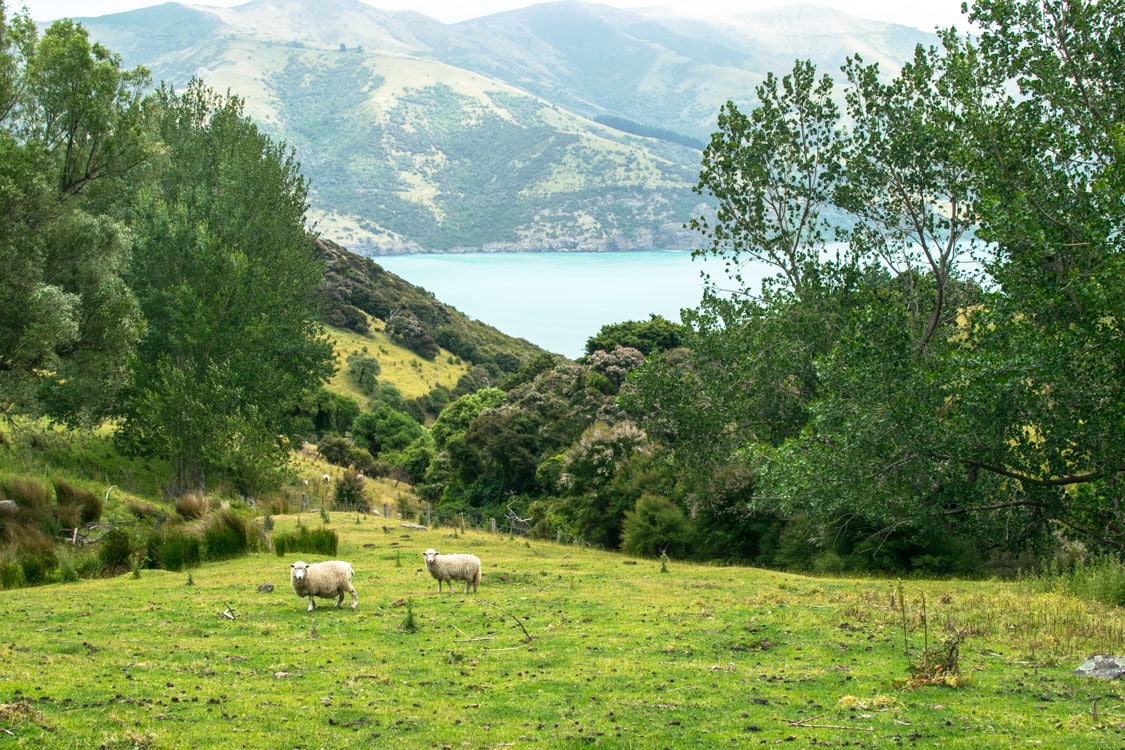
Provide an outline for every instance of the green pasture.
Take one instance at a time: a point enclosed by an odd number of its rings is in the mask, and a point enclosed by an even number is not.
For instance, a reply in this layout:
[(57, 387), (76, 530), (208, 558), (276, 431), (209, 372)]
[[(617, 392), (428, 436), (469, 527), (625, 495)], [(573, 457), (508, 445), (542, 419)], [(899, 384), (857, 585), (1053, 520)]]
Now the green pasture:
[[(1125, 745), (1125, 707), (1120, 683), (1077, 677), (1072, 670), (1089, 654), (1125, 651), (1125, 614), (1016, 583), (820, 579), (753, 569), (664, 562), (468, 530), (416, 530), (373, 516), (333, 512), (327, 521), (340, 535), (339, 555), (356, 567), (357, 611), (323, 606), (310, 613), (288, 584), (288, 558), (265, 553), (176, 573), (147, 570), (114, 578), (0, 592), (0, 747), (55, 748), (579, 748), (781, 747), (1119, 748)], [(484, 562), (483, 581), (478, 594), (440, 593), (422, 565), (421, 552), (431, 546), (443, 552), (475, 552)], [(917, 677), (923, 650), (945, 644), (957, 633), (962, 638), (950, 672)], [(294, 530), (297, 516), (277, 516), (273, 533)], [(305, 513), (299, 522), (316, 528), (323, 523), (320, 513)]]

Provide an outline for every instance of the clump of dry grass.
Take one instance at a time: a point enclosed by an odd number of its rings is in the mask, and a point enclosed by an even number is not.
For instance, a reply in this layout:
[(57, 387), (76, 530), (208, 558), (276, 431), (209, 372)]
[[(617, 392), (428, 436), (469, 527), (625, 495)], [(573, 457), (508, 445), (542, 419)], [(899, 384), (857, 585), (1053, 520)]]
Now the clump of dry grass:
[(202, 492), (189, 492), (177, 498), (174, 503), (175, 510), (180, 516), (186, 520), (195, 520), (203, 518), (208, 514), (212, 506), (210, 501)]
[(53, 482), (55, 490), (58, 517), (62, 526), (66, 528), (75, 528), (87, 524), (96, 523), (101, 517), (104, 507), (104, 503), (95, 493), (75, 486), (60, 478), (55, 478)]

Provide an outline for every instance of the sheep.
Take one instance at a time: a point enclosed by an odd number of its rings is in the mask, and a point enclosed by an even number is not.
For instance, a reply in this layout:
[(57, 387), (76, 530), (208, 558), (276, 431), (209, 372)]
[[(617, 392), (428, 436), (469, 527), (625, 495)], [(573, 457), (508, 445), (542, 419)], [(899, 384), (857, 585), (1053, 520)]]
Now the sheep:
[(352, 609), (356, 609), (358, 601), (356, 592), (351, 582), (354, 572), (350, 563), (342, 561), (329, 561), (313, 564), (307, 564), (301, 561), (291, 564), (291, 582), (296, 595), (303, 597), (308, 596), (309, 600), (308, 612), (316, 608), (315, 597), (326, 598), (338, 597), (336, 607), (341, 609), (345, 593), (350, 593), (352, 600)]
[(475, 555), (467, 554), (453, 554), (441, 555), (435, 550), (431, 548), (426, 550), (423, 554), (426, 567), (432, 576), (438, 581), (440, 594), (442, 587), (442, 582), (448, 582), (450, 594), (452, 592), (452, 580), (466, 581), (465, 593), (469, 593), (470, 585), (475, 594), (481, 579), (481, 562)]

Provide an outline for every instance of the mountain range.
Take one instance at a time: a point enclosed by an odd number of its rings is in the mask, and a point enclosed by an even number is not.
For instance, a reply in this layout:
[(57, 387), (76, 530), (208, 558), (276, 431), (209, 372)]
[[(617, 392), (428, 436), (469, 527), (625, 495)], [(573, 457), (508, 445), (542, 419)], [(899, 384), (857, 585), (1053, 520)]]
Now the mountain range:
[(94, 38), (121, 55), (125, 66), (146, 65), (156, 80), (182, 87), (192, 76), (244, 98), (246, 111), (265, 132), (294, 148), (310, 186), (310, 214), (319, 232), (354, 250), (373, 255), (431, 251), (588, 251), (690, 248), (698, 239), (682, 225), (708, 207), (695, 191), (701, 155), (722, 104), (729, 100), (745, 109), (754, 106), (754, 90), (769, 71), (783, 76), (800, 57), (835, 77), (846, 56), (857, 53), (892, 74), (918, 43), (934, 44), (934, 35), (908, 27), (862, 19), (815, 5), (796, 5), (720, 19), (688, 18), (661, 9), (627, 10), (575, 0), (545, 3), (448, 25), (410, 11), (385, 11), (355, 0), (254, 0), (230, 9), (174, 3), (80, 20)]

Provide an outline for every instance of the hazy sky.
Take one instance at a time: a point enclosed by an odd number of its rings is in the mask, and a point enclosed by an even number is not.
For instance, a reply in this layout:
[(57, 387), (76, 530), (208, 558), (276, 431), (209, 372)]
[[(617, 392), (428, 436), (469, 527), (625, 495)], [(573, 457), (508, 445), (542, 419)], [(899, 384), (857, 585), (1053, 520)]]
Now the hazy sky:
[[(966, 24), (960, 13), (961, 0), (813, 0), (818, 4), (836, 8), (860, 17), (905, 24), (930, 31), (936, 26), (965, 28)], [(452, 22), (534, 4), (536, 0), (362, 0), (373, 6), (388, 10), (411, 9), (444, 22)], [(160, 0), (4, 0), (9, 11), (26, 6), (34, 20), (43, 21), (69, 16), (95, 16), (159, 4)], [(620, 7), (669, 6), (693, 13), (728, 14), (805, 1), (767, 0), (597, 0), (603, 4)], [(206, 6), (232, 6), (242, 4), (246, 0), (210, 0), (191, 4)]]

